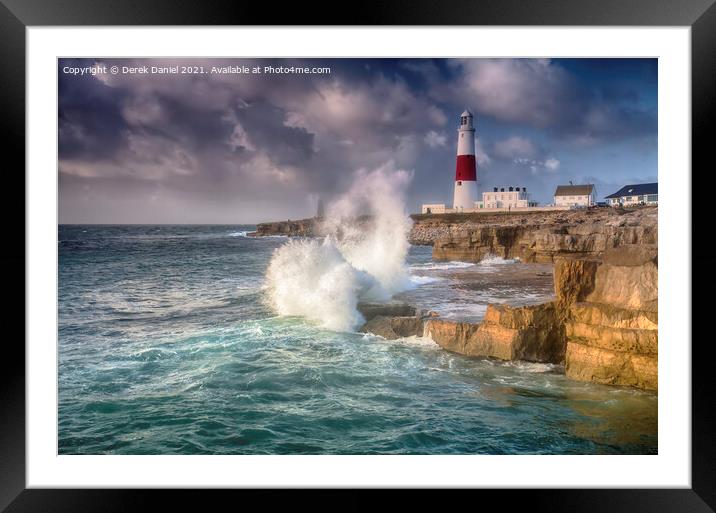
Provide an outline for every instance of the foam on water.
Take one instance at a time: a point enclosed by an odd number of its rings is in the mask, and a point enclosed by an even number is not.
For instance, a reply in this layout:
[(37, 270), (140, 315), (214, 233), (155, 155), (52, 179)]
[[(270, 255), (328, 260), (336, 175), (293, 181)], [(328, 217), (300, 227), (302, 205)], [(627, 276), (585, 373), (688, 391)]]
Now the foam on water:
[(483, 266), (489, 266), (502, 265), (513, 264), (520, 261), (518, 258), (512, 259), (506, 259), (502, 257), (495, 255), (488, 255), (480, 261), (478, 265)]
[[(402, 193), (412, 176), (409, 172), (394, 169), (391, 163), (372, 171), (360, 170), (356, 174), (353, 184), (347, 192), (329, 206), (322, 229), (327, 235), (324, 240), (293, 240), (275, 250), (266, 274), (267, 289), (270, 305), (281, 315), (297, 315), (316, 321), (320, 326), (337, 331), (352, 331), (365, 321), (357, 308), (359, 301), (386, 301), (393, 295), (412, 286), (406, 263), (409, 246), (407, 236), (412, 223), (405, 211)], [(358, 216), (370, 215), (369, 221), (357, 222)]]
[(450, 261), (448, 262), (439, 263), (427, 262), (429, 263), (414, 264), (410, 266), (410, 270), (422, 271), (426, 271), (447, 270), (467, 268), (472, 267), (476, 265), (475, 263), (456, 261)]
[(317, 321), (322, 326), (330, 329), (346, 331), (350, 330), (362, 322), (362, 317), (357, 309), (358, 299), (369, 296), (369, 291), (374, 290), (380, 285), (374, 277), (353, 267), (346, 259), (329, 237), (322, 242), (315, 240), (292, 240), (275, 251), (267, 272), (268, 294), (271, 305), (280, 315), (290, 315), (301, 316)]
[(418, 286), (441, 281), (445, 279), (441, 277), (436, 277), (417, 275), (410, 275), (410, 281), (413, 285)]
[(431, 349), (439, 349), (440, 347), (432, 338), (428, 337), (423, 337), (413, 335), (415, 336), (403, 337), (393, 340), (388, 341), (395, 344), (396, 344), (426, 348)]
[[(317, 328), (322, 319), (353, 312), (352, 302), (374, 288), (386, 290), (384, 275), (371, 269), (375, 262), (345, 248), (350, 239), (336, 235), (327, 240), (228, 237), (228, 233), (253, 230), (252, 226), (61, 226), (58, 273), (58, 453), (65, 454), (650, 454), (657, 452), (657, 394), (568, 380), (560, 369), (547, 364), (483, 360), (445, 352), (426, 337), (385, 340), (368, 334)], [(520, 275), (523, 265), (496, 266), (480, 275), (480, 267), (414, 273), (445, 280), (411, 287), (404, 300), (421, 308), (442, 305), (446, 310), (491, 302), (482, 295), (523, 295), (519, 278), (506, 284), (494, 281), (501, 275)], [(259, 301), (268, 292), (266, 270), (277, 248), (290, 247), (283, 264), (294, 271), (283, 274), (287, 300), (310, 292), (309, 303), (321, 306), (316, 321), (280, 314)], [(410, 247), (410, 264), (429, 261), (430, 247)], [(332, 293), (346, 298), (350, 304), (336, 311), (325, 311)], [(148, 242), (124, 235), (165, 234)], [(302, 282), (293, 276), (313, 269), (313, 279)], [(400, 252), (384, 263), (400, 270)]]
[(516, 361), (499, 362), (501, 366), (515, 368), (530, 373), (540, 373), (557, 372), (564, 369), (561, 365), (552, 363), (529, 362), (516, 360)]
[(262, 235), (260, 238), (249, 236), (250, 231), (237, 231), (235, 232), (231, 232), (226, 235), (229, 237), (238, 237), (247, 238), (255, 240), (266, 239), (276, 238), (285, 239), (289, 237), (286, 235)]

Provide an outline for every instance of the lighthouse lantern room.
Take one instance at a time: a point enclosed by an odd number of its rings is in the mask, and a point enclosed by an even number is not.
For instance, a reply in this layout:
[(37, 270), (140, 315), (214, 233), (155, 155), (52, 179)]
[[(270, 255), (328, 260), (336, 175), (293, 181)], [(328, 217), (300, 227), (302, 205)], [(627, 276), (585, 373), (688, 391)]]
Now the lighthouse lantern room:
[(456, 171), (453, 208), (457, 212), (474, 209), (474, 203), (478, 200), (477, 193), (475, 149), (475, 130), (473, 122), (473, 115), (470, 111), (466, 110), (461, 114), (460, 121), (460, 125), (458, 129), (458, 137)]

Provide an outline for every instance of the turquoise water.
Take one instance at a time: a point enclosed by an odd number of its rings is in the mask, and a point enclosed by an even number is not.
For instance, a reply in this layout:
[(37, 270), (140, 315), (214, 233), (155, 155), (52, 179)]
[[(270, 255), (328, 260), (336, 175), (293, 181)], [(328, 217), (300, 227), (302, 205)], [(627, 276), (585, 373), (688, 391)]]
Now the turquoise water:
[[(264, 304), (263, 277), (273, 250), (285, 243), (286, 238), (245, 238), (249, 226), (59, 226), (59, 453), (64, 454), (555, 454), (657, 453), (657, 395), (647, 392), (568, 381), (559, 366), (468, 358), (446, 352), (427, 339), (387, 341), (368, 335), (322, 330), (299, 318), (278, 317)], [(434, 279), (424, 279), (430, 268), (430, 247), (412, 247), (408, 259), (418, 278), (414, 292), (418, 297), (422, 287), (454, 287), (442, 268)], [(489, 282), (490, 267), (479, 268), (481, 280)], [(513, 297), (532, 294), (509, 286)]]

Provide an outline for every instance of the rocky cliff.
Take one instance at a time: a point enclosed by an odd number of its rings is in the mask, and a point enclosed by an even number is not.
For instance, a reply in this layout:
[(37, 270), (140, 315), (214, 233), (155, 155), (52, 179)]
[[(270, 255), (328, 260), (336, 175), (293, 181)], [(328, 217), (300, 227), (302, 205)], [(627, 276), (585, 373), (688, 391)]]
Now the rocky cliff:
[(504, 360), (522, 360), (540, 362), (561, 362), (564, 358), (566, 344), (564, 326), (561, 322), (556, 303), (551, 302), (546, 304), (518, 307), (514, 308), (504, 305), (489, 305), (484, 320), (480, 323), (459, 322), (440, 319), (427, 319), (424, 325), (424, 335), (429, 337), (444, 349), (469, 356), (493, 357)]
[(482, 322), (473, 323), (442, 319), (430, 312), (422, 313), (408, 307), (373, 308), (366, 317), (369, 321), (360, 329), (391, 339), (416, 335), (428, 336), (444, 349), (469, 356), (554, 363), (564, 363), (567, 377), (577, 380), (650, 389), (658, 389), (658, 252), (655, 244), (626, 244), (605, 250), (599, 257), (559, 257), (555, 263), (554, 280), (557, 299), (548, 303), (518, 307), (490, 304)]
[[(628, 210), (605, 208), (526, 213), (416, 215), (410, 235), (411, 244), (432, 244), (434, 260), (479, 261), (487, 255), (518, 258), (525, 262), (553, 262), (556, 300), (545, 304), (516, 307), (490, 305), (482, 323), (457, 322), (438, 318), (430, 312), (418, 312), (406, 305), (362, 305), (367, 322), (361, 329), (390, 339), (415, 335), (428, 335), (443, 348), (465, 355), (541, 362), (564, 363), (566, 375), (571, 379), (657, 390), (658, 344), (658, 243), (657, 207), (643, 207)], [(260, 224), (255, 235), (320, 236), (320, 223), (315, 219)]]
[[(412, 245), (433, 245), (433, 259), (441, 260), (479, 261), (489, 254), (508, 258), (518, 258), (526, 262), (551, 262), (562, 256), (587, 257), (601, 255), (606, 249), (627, 244), (657, 244), (658, 207), (642, 207), (630, 209), (596, 208), (556, 211), (421, 215), (412, 215), (413, 224), (408, 238)], [(321, 235), (321, 222), (316, 218), (292, 220), (258, 224), (254, 236), (283, 235), (308, 237)], [(364, 222), (368, 218), (361, 218), (358, 222)]]
[(309, 237), (317, 235), (317, 218), (308, 218), (310, 219), (280, 221), (263, 223), (258, 224), (255, 232), (249, 233), (249, 235), (258, 237), (265, 236), (275, 236), (279, 235), (288, 236), (292, 236)]
[(627, 244), (655, 244), (657, 240), (657, 219), (658, 211), (656, 207), (647, 207), (628, 211), (602, 208), (523, 214), (493, 214), (479, 218), (477, 214), (458, 222), (449, 223), (444, 220), (423, 217), (416, 220), (411, 233), (411, 242), (427, 244), (432, 240), (434, 260), (478, 261), (489, 255), (496, 255), (505, 258), (518, 258), (525, 262), (552, 262), (560, 256), (588, 257), (601, 255), (607, 249)]
[(628, 245), (607, 250), (599, 261), (588, 261), (576, 259), (559, 259), (555, 265), (555, 284), (558, 295), (567, 309), (565, 320), (566, 339), (565, 370), (568, 377), (579, 380), (652, 389), (658, 389), (658, 254), (656, 245)]

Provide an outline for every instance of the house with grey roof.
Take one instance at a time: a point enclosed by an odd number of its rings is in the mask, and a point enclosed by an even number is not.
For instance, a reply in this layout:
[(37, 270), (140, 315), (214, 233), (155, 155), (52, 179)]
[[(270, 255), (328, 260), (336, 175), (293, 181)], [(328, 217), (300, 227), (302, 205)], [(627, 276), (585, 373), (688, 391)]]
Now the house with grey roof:
[(558, 185), (554, 194), (554, 206), (585, 207), (593, 206), (595, 203), (595, 187), (593, 184), (579, 185), (574, 185), (570, 183), (570, 185)]
[(627, 185), (623, 187), (616, 192), (605, 197), (605, 199), (609, 205), (614, 206), (625, 205), (623, 206), (636, 205), (654, 205), (658, 204), (658, 183), (648, 183), (646, 184), (637, 184)]

